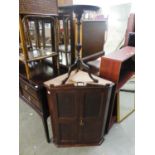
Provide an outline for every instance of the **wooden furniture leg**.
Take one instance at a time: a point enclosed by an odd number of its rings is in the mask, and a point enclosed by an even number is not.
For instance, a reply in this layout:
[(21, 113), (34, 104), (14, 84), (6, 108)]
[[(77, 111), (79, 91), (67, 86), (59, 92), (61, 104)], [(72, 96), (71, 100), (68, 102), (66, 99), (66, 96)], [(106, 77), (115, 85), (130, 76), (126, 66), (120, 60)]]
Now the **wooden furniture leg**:
[(73, 14), (71, 14), (70, 20), (71, 18), (70, 23), (70, 34), (71, 38), (70, 36), (71, 44), (71, 64), (73, 64), (75, 60), (75, 32), (74, 34), (75, 26), (75, 21), (73, 21)]
[(47, 142), (50, 143), (51, 140), (50, 140), (48, 126), (47, 119), (48, 118), (43, 116), (42, 118), (43, 126), (44, 126), (44, 130)]
[(27, 49), (26, 45), (26, 41), (25, 36), (24, 29), (21, 17), (19, 19), (19, 26), (20, 30), (19, 28), (21, 42), (23, 54), (24, 54), (25, 63), (25, 67), (27, 79), (30, 79), (30, 72), (29, 67), (27, 62), (28, 58)]
[(59, 68), (58, 59), (58, 55), (52, 57), (53, 64), (53, 68), (55, 73), (59, 73)]
[(53, 22), (51, 21), (50, 25), (51, 23), (51, 43), (52, 49), (51, 47), (52, 51), (55, 51), (55, 40), (54, 33), (55, 35), (54, 30), (54, 25), (53, 27), (54, 21)]
[(45, 39), (45, 24), (43, 20), (42, 21), (42, 37), (43, 41), (42, 39), (43, 43), (43, 48), (44, 50), (46, 46)]
[(33, 48), (31, 40), (31, 37), (29, 27), (29, 20), (27, 20), (29, 19), (25, 20), (25, 24), (27, 32), (26, 33), (28, 43), (30, 47), (30, 49), (34, 49)]
[(40, 34), (39, 21), (38, 19), (35, 19), (35, 25), (36, 39), (36, 48), (41, 48), (41, 38)]
[(65, 22), (67, 22), (64, 18), (63, 20), (64, 34), (64, 40), (65, 50), (65, 54), (66, 64), (68, 67), (68, 59), (67, 54), (68, 50), (67, 37), (67, 23)]

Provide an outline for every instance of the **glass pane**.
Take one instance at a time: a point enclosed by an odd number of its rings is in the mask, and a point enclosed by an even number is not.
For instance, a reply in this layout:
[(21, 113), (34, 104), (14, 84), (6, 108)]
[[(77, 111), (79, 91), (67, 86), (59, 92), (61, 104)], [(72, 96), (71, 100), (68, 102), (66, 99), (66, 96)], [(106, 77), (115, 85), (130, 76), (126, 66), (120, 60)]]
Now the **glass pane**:
[(124, 119), (126, 117), (132, 112), (134, 111), (135, 105), (135, 87), (134, 78), (131, 78), (121, 89), (119, 94), (118, 109), (119, 107), (118, 112), (118, 121), (120, 121)]

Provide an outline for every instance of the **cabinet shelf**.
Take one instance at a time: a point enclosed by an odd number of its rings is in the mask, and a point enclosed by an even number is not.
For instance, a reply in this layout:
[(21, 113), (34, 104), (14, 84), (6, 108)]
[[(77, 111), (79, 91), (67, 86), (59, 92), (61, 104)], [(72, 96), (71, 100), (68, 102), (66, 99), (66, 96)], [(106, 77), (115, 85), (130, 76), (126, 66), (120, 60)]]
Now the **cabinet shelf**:
[[(32, 83), (36, 85), (36, 84), (38, 85), (42, 85), (43, 82), (52, 78), (56, 76), (56, 74), (54, 74), (53, 68), (43, 62), (42, 63), (38, 63), (32, 64), (30, 68), (31, 78), (28, 80)], [(21, 61), (19, 67), (19, 72), (20, 76), (24, 78), (25, 80), (26, 78), (26, 73), (24, 65)]]
[(133, 71), (126, 71), (121, 77), (119, 80), (118, 85), (117, 83), (116, 91), (119, 91), (122, 86), (136, 73)]
[[(26, 61), (29, 62), (40, 60), (51, 57), (59, 55), (55, 52), (53, 52), (49, 49), (35, 49), (37, 50), (29, 51), (28, 50), (28, 55), (29, 59)], [(20, 53), (19, 56), (19, 60), (23, 62), (25, 62), (25, 61), (23, 53)]]
[[(67, 70), (61, 67), (60, 67), (59, 71), (60, 71), (59, 73), (55, 72), (54, 68), (47, 63), (43, 60), (44, 61), (40, 63), (36, 62), (35, 63), (31, 65), (30, 70), (31, 76), (29, 80), (31, 84), (36, 85), (42, 85), (43, 83), (44, 82), (50, 79), (54, 78), (59, 75), (63, 74), (67, 72)], [(20, 61), (19, 64), (19, 73), (20, 77), (24, 78), (25, 80), (26, 78), (26, 73), (24, 63)]]

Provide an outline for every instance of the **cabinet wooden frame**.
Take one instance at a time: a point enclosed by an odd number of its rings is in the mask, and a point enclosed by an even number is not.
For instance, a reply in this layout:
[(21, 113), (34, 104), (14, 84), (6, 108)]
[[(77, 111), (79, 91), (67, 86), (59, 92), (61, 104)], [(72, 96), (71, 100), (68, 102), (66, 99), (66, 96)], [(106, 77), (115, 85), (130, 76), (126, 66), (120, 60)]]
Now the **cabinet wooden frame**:
[[(24, 55), (25, 60), (27, 61), (28, 59), (28, 53), (26, 45), (26, 40), (24, 32), (24, 28), (21, 17), (19, 17), (19, 30), (21, 43), (22, 49), (22, 51)], [(25, 62), (25, 67), (27, 79), (31, 78), (30, 77), (30, 73), (28, 63)]]
[[(28, 22), (27, 18), (23, 24), (23, 18), (29, 17), (36, 18), (34, 17), (47, 18), (54, 18), (54, 23), (56, 26), (56, 22), (55, 18), (58, 14), (58, 4), (57, 0), (19, 0), (19, 30), (21, 47), (19, 51), (23, 53), (23, 59), (20, 59), (20, 63), (24, 64), (24, 66), (22, 69), (22, 73), (23, 74), (19, 73), (20, 78), (19, 79), (19, 83), (20, 97), (38, 113), (42, 120), (46, 136), (47, 142), (50, 142), (50, 136), (49, 138), (47, 119), (49, 115), (45, 88), (43, 86), (43, 82), (46, 80), (44, 79), (49, 80), (53, 75), (54, 74), (50, 74), (51, 70), (47, 71), (47, 67), (43, 69), (47, 74), (44, 73), (40, 74), (39, 78), (38, 78), (36, 84), (33, 80), (31, 76), (34, 72), (37, 76), (39, 75), (35, 73), (39, 70), (37, 68), (36, 72), (32, 71), (29, 65), (32, 61), (39, 62), (45, 62), (42, 60), (47, 58), (48, 57), (44, 56), (30, 60), (29, 57), (28, 52), (28, 48), (27, 39), (30, 44), (30, 48), (32, 48), (32, 45), (29, 39), (30, 39), (29, 33), (25, 34), (24, 30), (26, 26), (28, 29)], [(58, 60), (55, 54), (53, 59), (54, 63), (53, 68), (57, 69), (55, 71), (59, 70)], [(38, 20), (35, 20), (35, 24), (37, 32), (38, 37), (39, 35), (39, 25), (37, 21)], [(37, 40), (37, 46), (40, 47), (40, 42), (41, 41)], [(57, 44), (57, 39), (55, 39), (54, 46), (58, 45)], [(43, 44), (43, 48), (45, 48), (45, 41)], [(54, 51), (57, 52), (57, 48), (55, 47)], [(42, 26), (44, 26), (45, 22), (42, 22)], [(45, 36), (45, 33), (43, 29), (43, 36)], [(51, 31), (56, 31), (56, 28)], [(53, 58), (53, 55), (49, 56)], [(53, 35), (56, 36), (58, 35)]]
[[(23, 56), (21, 56), (20, 55), (19, 60), (23, 62), (25, 66), (27, 80), (31, 78), (31, 73), (29, 67), (29, 62), (36, 61), (37, 61), (51, 57), (52, 57), (53, 61), (53, 67), (57, 73), (58, 72), (59, 72), (58, 54), (57, 43), (57, 35), (54, 35), (55, 34), (57, 33), (57, 24), (56, 17), (44, 15), (24, 15), (22, 19), (20, 14), (19, 21), (19, 30), (20, 34), (21, 48), (22, 49), (21, 51), (23, 54)], [(42, 53), (40, 56), (36, 57), (33, 56), (33, 54), (33, 52), (28, 50), (26, 38), (27, 35), (28, 37), (28, 33), (25, 34), (24, 25), (25, 23), (26, 24), (28, 19), (34, 20), (35, 21), (39, 19), (43, 19), (52, 20), (53, 22), (53, 29), (51, 29), (51, 40), (53, 40), (52, 45), (53, 50), (56, 50), (54, 51), (50, 51), (51, 53), (49, 54), (43, 54), (43, 51), (46, 53), (47, 49), (35, 49), (39, 51), (38, 52)], [(40, 44), (38, 39), (37, 42), (36, 46), (40, 48)], [(25, 27), (26, 31), (28, 31), (28, 29), (29, 28)], [(30, 56), (31, 54), (32, 58), (29, 58), (29, 54)], [(38, 27), (35, 23), (37, 30), (38, 28)], [(52, 34), (53, 33), (53, 36)]]
[(108, 133), (108, 132), (114, 123), (117, 119), (117, 92), (118, 94), (120, 89), (135, 73), (135, 63), (134, 59), (135, 55), (135, 47), (127, 46), (119, 50), (111, 53), (108, 55), (104, 56), (101, 58), (100, 71), (100, 77), (104, 78), (111, 81), (115, 83), (115, 86), (113, 90), (113, 97), (111, 100), (108, 115), (106, 129), (106, 133)]
[[(67, 66), (71, 64), (75, 56), (74, 51), (74, 41), (73, 34), (74, 36), (73, 31), (73, 17), (72, 13), (70, 13), (60, 12), (58, 18), (58, 50), (60, 55), (61, 53), (61, 57), (64, 52), (65, 56), (66, 64), (62, 64), (61, 62), (61, 65)], [(62, 38), (64, 42), (64, 44), (60, 44), (59, 46), (60, 39), (60, 35)], [(62, 22), (63, 27), (61, 30), (60, 27), (60, 22)], [(63, 35), (61, 36), (61, 32), (63, 29)], [(70, 59), (69, 61), (68, 56), (69, 54)], [(65, 48), (60, 48), (61, 46)]]

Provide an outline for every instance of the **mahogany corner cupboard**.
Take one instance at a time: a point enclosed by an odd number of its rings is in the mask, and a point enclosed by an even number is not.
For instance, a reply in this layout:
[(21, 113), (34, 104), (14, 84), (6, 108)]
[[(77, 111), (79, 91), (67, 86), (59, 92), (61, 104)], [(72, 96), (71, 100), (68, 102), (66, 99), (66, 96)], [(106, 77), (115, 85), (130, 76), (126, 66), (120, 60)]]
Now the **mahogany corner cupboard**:
[[(47, 89), (47, 93), (48, 99), (49, 109), (51, 117), (51, 121), (53, 133), (53, 142), (58, 146), (71, 146), (94, 145), (98, 145), (102, 143), (104, 139), (105, 128), (107, 116), (113, 83), (97, 77), (96, 78), (100, 79), (98, 84), (86, 83), (85, 84), (80, 82), (79, 84), (75, 85), (75, 83), (68, 83), (65, 85), (59, 85), (59, 83), (66, 77), (63, 75), (59, 77), (51, 80), (44, 83)], [(80, 71), (80, 74), (86, 75), (84, 71)]]

